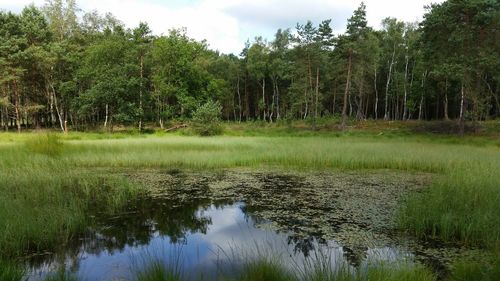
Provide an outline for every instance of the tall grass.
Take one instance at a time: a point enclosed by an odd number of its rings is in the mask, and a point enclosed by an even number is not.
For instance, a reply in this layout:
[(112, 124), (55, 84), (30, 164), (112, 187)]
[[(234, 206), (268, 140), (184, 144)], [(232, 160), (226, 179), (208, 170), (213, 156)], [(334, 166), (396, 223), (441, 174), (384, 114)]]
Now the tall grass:
[[(228, 281), (437, 281), (436, 277), (432, 272), (420, 265), (407, 262), (374, 262), (368, 263), (358, 268), (354, 268), (344, 261), (332, 264), (327, 255), (322, 255), (302, 260), (297, 260), (288, 265), (279, 254), (259, 251), (246, 252), (235, 248), (223, 263), (233, 269), (232, 271), (222, 271), (218, 273), (216, 278), (207, 280)], [(188, 280), (180, 269), (182, 267), (165, 264), (158, 260), (154, 260), (147, 264), (143, 270), (137, 272), (135, 281), (181, 281)], [(200, 278), (196, 280), (206, 280)]]
[[(84, 230), (90, 224), (89, 211), (98, 210), (104, 212), (112, 212), (118, 209), (126, 203), (127, 199), (138, 191), (121, 177), (91, 173), (71, 166), (66, 162), (54, 157), (50, 154), (33, 154), (31, 145), (12, 147), (0, 150), (0, 225), (0, 258), (10, 258), (23, 256), (28, 254), (32, 251), (53, 250)], [(42, 148), (53, 144), (41, 144)], [(45, 141), (39, 140), (37, 145)]]
[(179, 281), (184, 280), (182, 273), (176, 268), (166, 266), (159, 261), (154, 261), (148, 265), (145, 269), (141, 270), (136, 273), (136, 280), (139, 281)]
[(18, 281), (23, 280), (24, 272), (18, 265), (12, 262), (2, 261), (0, 258), (0, 281)]
[(497, 253), (492, 256), (488, 257), (482, 257), (476, 260), (466, 259), (456, 262), (452, 267), (452, 271), (449, 280), (452, 281), (495, 281), (499, 279), (500, 275), (500, 253)]
[(34, 153), (44, 154), (48, 156), (55, 157), (61, 154), (63, 148), (63, 144), (59, 135), (52, 133), (48, 133), (48, 134), (36, 136), (36, 137), (26, 140), (25, 145), (28, 150)]
[(471, 141), (474, 145), (449, 137), (435, 141), (431, 138), (405, 134), (400, 136), (388, 136), (372, 134), (368, 136), (344, 136), (337, 133), (298, 138), (289, 136), (273, 137), (253, 137), (227, 136), (208, 138), (177, 136), (147, 136), (113, 139), (100, 139), (103, 135), (92, 135), (90, 140), (83, 134), (71, 134), (59, 140), (48, 135), (32, 141), (33, 135), (0, 135), (0, 205), (6, 207), (0, 208), (0, 256), (7, 257), (24, 255), (28, 250), (50, 248), (78, 233), (88, 222), (88, 212), (91, 206), (108, 206), (111, 211), (123, 205), (137, 190), (120, 177), (100, 174), (94, 167), (143, 169), (158, 168), (218, 169), (240, 167), (315, 170), (346, 169), (352, 170), (369, 169), (393, 169), (414, 172), (425, 172), (436, 173), (435, 180), (429, 189), (408, 198), (400, 213), (399, 220), (402, 228), (420, 237), (431, 237), (495, 250), (499, 248), (500, 234), (500, 150), (496, 142), (478, 138)]
[(499, 172), (500, 166), (479, 165), (467, 168), (461, 167), (453, 168), (443, 177), (434, 181), (430, 188), (421, 193), (413, 194), (402, 208), (400, 219), (400, 226), (419, 237), (424, 238), (428, 237), (441, 239), (445, 241), (454, 241), (467, 246), (476, 246), (494, 249), (500, 247), (500, 193)]

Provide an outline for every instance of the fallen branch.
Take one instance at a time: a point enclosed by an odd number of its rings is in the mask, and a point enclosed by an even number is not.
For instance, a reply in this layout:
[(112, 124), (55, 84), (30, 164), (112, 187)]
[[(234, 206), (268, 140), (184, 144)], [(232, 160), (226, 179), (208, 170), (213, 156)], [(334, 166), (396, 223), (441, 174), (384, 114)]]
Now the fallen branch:
[(179, 129), (188, 127), (188, 125), (186, 124), (180, 124), (178, 125), (177, 125), (167, 129), (165, 129), (165, 133), (166, 132), (174, 131)]

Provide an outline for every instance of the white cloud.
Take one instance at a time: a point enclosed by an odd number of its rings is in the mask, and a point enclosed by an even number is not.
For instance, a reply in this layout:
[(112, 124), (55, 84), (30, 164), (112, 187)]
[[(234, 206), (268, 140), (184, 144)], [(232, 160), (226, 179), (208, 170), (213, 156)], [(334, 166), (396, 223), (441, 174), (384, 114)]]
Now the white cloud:
[[(111, 12), (129, 27), (134, 27), (141, 21), (147, 21), (156, 34), (166, 33), (171, 28), (187, 27), (188, 35), (198, 40), (206, 39), (212, 48), (225, 52), (239, 53), (247, 39), (259, 35), (272, 39), (273, 33), (279, 28), (293, 28), (297, 22), (304, 22), (309, 19), (316, 23), (324, 19), (332, 18), (334, 31), (340, 32), (345, 29), (346, 20), (359, 5), (361, 0), (230, 0), (200, 0), (187, 2), (170, 0), (79, 0), (78, 4), (81, 9), (88, 11), (95, 9), (102, 13)], [(406, 21), (419, 21), (424, 13), (424, 5), (428, 5), (433, 0), (365, 0), (367, 7), (367, 17), (370, 25), (378, 28), (382, 19), (389, 16)], [(0, 0), (0, 9), (7, 10), (20, 11), (23, 6), (33, 3), (39, 6), (43, 5), (44, 0)], [(444, 0), (436, 0), (438, 3)]]

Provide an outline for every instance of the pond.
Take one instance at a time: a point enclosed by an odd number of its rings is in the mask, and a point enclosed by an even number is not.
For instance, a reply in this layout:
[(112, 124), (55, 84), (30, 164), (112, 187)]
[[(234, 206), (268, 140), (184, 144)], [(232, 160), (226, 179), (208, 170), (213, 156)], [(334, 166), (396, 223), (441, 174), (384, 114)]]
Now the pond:
[(334, 266), (340, 265), (358, 268), (374, 261), (409, 261), (424, 262), (439, 270), (443, 269), (446, 258), (433, 255), (433, 245), (424, 245), (394, 231), (394, 213), (399, 203), (408, 192), (417, 192), (428, 182), (429, 174), (402, 174), (389, 171), (359, 174), (343, 172), (318, 174), (304, 173), (293, 174), (249, 171), (232, 171), (201, 173), (170, 170), (166, 171), (127, 171), (122, 174), (148, 188), (148, 196), (133, 201), (123, 213), (111, 217), (96, 213), (93, 225), (80, 237), (53, 253), (38, 253), (27, 261), (29, 280), (40, 280), (62, 269), (71, 273), (83, 280), (133, 280), (137, 272), (156, 261), (182, 271), (184, 276), (190, 280), (197, 280), (202, 277), (211, 281), (220, 275), (231, 276), (248, 260), (264, 256), (277, 257), (287, 265), (298, 270), (310, 259), (325, 259)]

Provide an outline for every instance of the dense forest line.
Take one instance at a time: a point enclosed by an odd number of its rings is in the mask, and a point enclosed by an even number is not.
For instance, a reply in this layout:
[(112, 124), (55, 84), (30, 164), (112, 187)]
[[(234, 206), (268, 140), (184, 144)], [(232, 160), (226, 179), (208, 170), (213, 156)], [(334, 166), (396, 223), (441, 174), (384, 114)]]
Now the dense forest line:
[(208, 48), (207, 42), (199, 42), (188, 37), (184, 29), (173, 29), (166, 35), (154, 36), (145, 22), (131, 30), (110, 14), (101, 15), (96, 12), (82, 13), (74, 0), (49, 0), (44, 7), (27, 6), (20, 14), (0, 11), (0, 124), (4, 130), (28, 128), (66, 128), (83, 129), (101, 126), (111, 129), (115, 124), (132, 125), (142, 129), (145, 123), (161, 126), (172, 119), (189, 119), (200, 105), (210, 101), (220, 103), (223, 119), (241, 121), (249, 120), (312, 119), (329, 116), (341, 117), (343, 126), (348, 119), (410, 120), (451, 119), (475, 121), (496, 118), (500, 115), (500, 2), (493, 0), (451, 0), (430, 6), (421, 23), (405, 23), (393, 18), (384, 18), (381, 31), (367, 26), (366, 6), (362, 3), (348, 21), (345, 33), (337, 36), (333, 33), (330, 20), (325, 20), (317, 26), (310, 22), (299, 24), (293, 29), (278, 30), (270, 43), (260, 37), (248, 42), (239, 56), (222, 54)]

